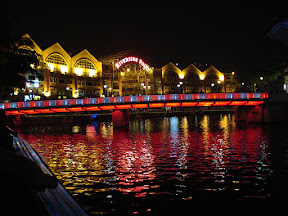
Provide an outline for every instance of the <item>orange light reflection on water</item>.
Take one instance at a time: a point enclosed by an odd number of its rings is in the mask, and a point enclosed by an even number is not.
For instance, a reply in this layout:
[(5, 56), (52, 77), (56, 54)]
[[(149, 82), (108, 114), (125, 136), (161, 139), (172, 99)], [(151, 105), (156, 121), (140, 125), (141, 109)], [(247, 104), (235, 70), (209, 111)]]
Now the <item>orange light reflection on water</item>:
[(63, 184), (73, 195), (96, 196), (104, 196), (104, 200), (110, 200), (111, 194), (116, 192), (124, 195), (136, 197), (153, 196), (165, 193), (174, 194), (184, 200), (192, 200), (194, 194), (187, 189), (210, 191), (233, 191), (235, 196), (240, 198), (257, 196), (264, 197), (269, 196), (266, 191), (267, 183), (271, 168), (268, 157), (269, 151), (269, 139), (263, 127), (257, 126), (250, 127), (237, 125), (234, 121), (234, 115), (213, 115), (174, 117), (151, 119), (137, 119), (130, 121), (129, 129), (115, 129), (110, 122), (97, 123), (85, 125), (70, 124), (54, 126), (41, 126), (31, 129), (23, 129), (23, 138), (29, 142), (43, 158), (54, 174), (60, 179)]

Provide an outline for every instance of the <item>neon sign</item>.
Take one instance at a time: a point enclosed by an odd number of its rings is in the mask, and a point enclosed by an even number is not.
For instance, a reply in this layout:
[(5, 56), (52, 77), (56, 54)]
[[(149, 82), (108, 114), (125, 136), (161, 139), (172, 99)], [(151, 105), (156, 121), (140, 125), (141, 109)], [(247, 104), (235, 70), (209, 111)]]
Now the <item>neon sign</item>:
[(123, 65), (129, 62), (134, 62), (139, 63), (148, 73), (151, 69), (143, 60), (136, 57), (127, 57), (125, 58), (124, 58), (117, 63), (115, 65), (118, 70), (122, 65)]

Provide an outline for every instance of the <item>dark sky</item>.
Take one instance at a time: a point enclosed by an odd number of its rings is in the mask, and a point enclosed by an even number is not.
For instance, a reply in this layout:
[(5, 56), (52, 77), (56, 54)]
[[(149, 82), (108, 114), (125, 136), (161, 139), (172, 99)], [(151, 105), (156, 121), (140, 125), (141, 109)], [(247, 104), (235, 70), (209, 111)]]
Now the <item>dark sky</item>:
[(265, 66), (288, 60), (288, 46), (278, 41), (264, 38), (266, 33), (276, 24), (288, 18), (287, 7), (285, 2), (281, 5), (251, 3), (247, 4), (238, 4), (234, 2), (230, 4), (219, 3), (209, 4), (189, 2), (185, 4), (177, 4), (174, 0), (172, 5), (165, 4), (157, 7), (139, 2), (134, 8), (128, 5), (97, 5), (81, 4), (73, 6), (61, 5), (55, 1), (52, 7), (37, 5), (30, 6), (25, 3), (16, 6), (1, 7), (2, 30), (1, 34), (19, 35), (28, 33), (43, 50), (56, 42), (60, 43), (66, 51), (76, 52), (87, 48), (97, 59), (101, 56), (121, 51), (133, 50), (135, 55), (139, 56), (150, 65), (154, 67), (161, 67), (169, 62), (178, 63), (181, 70), (192, 63), (213, 65), (224, 72), (234, 71), (241, 79)]

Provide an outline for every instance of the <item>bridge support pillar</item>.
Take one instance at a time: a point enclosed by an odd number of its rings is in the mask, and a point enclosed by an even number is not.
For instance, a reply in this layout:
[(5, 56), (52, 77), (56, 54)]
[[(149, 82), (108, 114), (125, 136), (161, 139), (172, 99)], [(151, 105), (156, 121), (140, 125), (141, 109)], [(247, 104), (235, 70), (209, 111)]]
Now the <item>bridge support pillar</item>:
[(17, 116), (13, 119), (13, 123), (14, 127), (20, 126), (22, 122), (22, 120), (21, 115), (15, 115)]
[(254, 123), (266, 123), (268, 122), (267, 117), (267, 107), (264, 105), (259, 105), (254, 107), (250, 106), (240, 106), (235, 108), (235, 121), (244, 121)]
[(112, 117), (113, 127), (122, 127), (128, 124), (129, 124), (129, 112), (127, 111), (123, 111), (117, 110), (112, 113)]

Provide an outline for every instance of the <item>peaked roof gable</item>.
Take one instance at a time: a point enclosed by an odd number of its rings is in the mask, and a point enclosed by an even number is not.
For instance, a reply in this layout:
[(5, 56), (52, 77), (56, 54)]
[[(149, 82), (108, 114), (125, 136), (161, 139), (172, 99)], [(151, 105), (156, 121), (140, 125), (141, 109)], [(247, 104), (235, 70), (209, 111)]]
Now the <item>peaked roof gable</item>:
[(43, 60), (45, 61), (48, 56), (49, 55), (53, 53), (58, 53), (62, 55), (66, 60), (66, 61), (70, 61), (71, 59), (71, 57), (61, 45), (57, 42), (55, 43), (49, 47), (47, 49), (43, 50)]
[(25, 38), (27, 38), (32, 41), (32, 42), (34, 46), (35, 47), (30, 47), (33, 49), (39, 54), (41, 55), (42, 54), (42, 50), (41, 49), (36, 43), (30, 36), (28, 33), (25, 34), (20, 37)]
[(202, 73), (200, 69), (195, 66), (194, 64), (191, 64), (189, 65), (184, 69), (183, 70), (184, 73), (189, 73), (187, 72), (193, 71), (194, 73), (198, 74), (198, 75)]
[(207, 68), (207, 69), (202, 72), (206, 75), (209, 73), (213, 73), (217, 75), (218, 76), (222, 75), (222, 73), (212, 65), (211, 66)]
[(161, 68), (163, 72), (164, 71), (171, 69), (178, 73), (182, 72), (181, 71), (178, 67), (171, 62), (170, 62)]
[(91, 61), (96, 63), (97, 64), (100, 62), (86, 49), (83, 50), (76, 54), (72, 57), (72, 61), (77, 61), (79, 59), (83, 58), (87, 58), (91, 60)]

